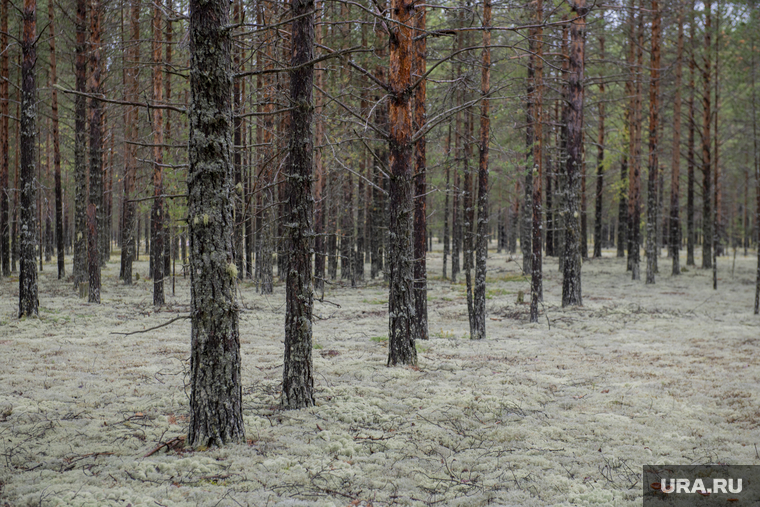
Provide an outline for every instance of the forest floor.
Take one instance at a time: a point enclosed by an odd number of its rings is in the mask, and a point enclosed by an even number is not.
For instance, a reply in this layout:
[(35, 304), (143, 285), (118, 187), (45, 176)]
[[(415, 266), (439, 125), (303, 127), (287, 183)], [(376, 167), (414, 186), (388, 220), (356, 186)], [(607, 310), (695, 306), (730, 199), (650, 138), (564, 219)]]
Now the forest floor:
[(118, 254), (103, 272), (102, 305), (89, 304), (77, 298), (69, 281), (56, 281), (54, 264), (48, 264), (40, 277), (40, 319), (17, 319), (18, 276), (0, 280), (0, 506), (321, 506), (640, 505), (642, 464), (760, 464), (760, 406), (757, 387), (760, 383), (760, 317), (752, 315), (756, 257), (719, 258), (719, 289), (713, 292), (710, 272), (691, 268), (680, 277), (671, 277), (669, 259), (659, 258), (661, 273), (655, 286), (633, 281), (612, 251), (583, 265), (583, 307), (563, 309), (560, 305), (561, 279), (555, 259), (545, 260), (544, 305), (539, 324), (528, 323), (528, 304), (517, 304), (518, 291), (530, 292), (517, 262), (491, 251), (488, 275), (488, 339), (469, 341), (464, 284), (441, 280), (441, 250), (429, 257), (429, 341), (418, 342), (419, 368), (387, 368), (387, 289), (381, 281), (365, 282), (352, 289), (341, 283), (331, 285), (315, 312), (314, 349), (317, 406), (307, 410), (279, 410), (283, 354), (284, 288), (278, 283), (272, 296), (260, 296), (249, 281), (240, 284), (243, 391), (246, 443), (202, 451), (184, 450), (179, 439), (187, 432), (190, 323), (186, 318), (147, 333), (119, 335), (156, 326), (189, 313), (189, 278), (176, 278), (176, 297), (169, 286), (166, 307), (154, 310), (145, 261), (136, 265), (141, 278), (131, 288), (118, 284)]

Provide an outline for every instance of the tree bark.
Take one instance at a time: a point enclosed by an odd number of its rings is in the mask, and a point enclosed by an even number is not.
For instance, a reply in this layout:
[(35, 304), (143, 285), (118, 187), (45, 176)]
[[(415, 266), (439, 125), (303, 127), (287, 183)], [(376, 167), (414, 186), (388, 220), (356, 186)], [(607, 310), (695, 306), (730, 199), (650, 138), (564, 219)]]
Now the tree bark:
[(30, 317), (37, 316), (39, 307), (37, 277), (35, 258), (36, 234), (36, 190), (37, 182), (35, 176), (36, 162), (37, 111), (36, 102), (36, 79), (35, 64), (37, 59), (36, 48), (36, 0), (24, 0), (22, 13), (23, 25), (21, 79), (21, 123), (20, 156), (21, 160), (20, 171), (20, 265), (19, 288), (19, 317)]
[(74, 152), (75, 178), (74, 257), (73, 264), (74, 284), (75, 288), (79, 288), (79, 284), (85, 282), (88, 269), (87, 264), (87, 175), (86, 152), (87, 147), (86, 132), (86, 110), (87, 104), (85, 95), (86, 91), (87, 53), (86, 35), (87, 31), (87, 0), (77, 0), (76, 22), (75, 73), (76, 89), (78, 93), (75, 97), (74, 115), (75, 119), (75, 145)]
[(657, 178), (659, 170), (658, 151), (659, 92), (660, 78), (660, 55), (661, 15), (658, 0), (652, 0), (651, 4), (652, 16), (652, 29), (650, 69), (649, 106), (649, 143), (648, 166), (647, 213), (647, 234), (646, 247), (647, 261), (646, 284), (655, 284), (656, 258), (658, 253), (656, 228), (657, 218)]
[[(757, 106), (756, 77), (757, 67), (756, 54), (757, 30), (750, 31), (752, 35), (751, 42), (751, 90), (753, 145), (753, 162), (755, 174), (756, 192), (755, 229), (757, 251), (757, 260), (756, 281), (754, 305), (753, 311), (756, 316), (760, 313), (760, 151), (758, 135), (757, 116)], [(757, 29), (757, 9), (754, 0), (751, 2), (751, 14), (750, 21)]]
[[(311, 254), (313, 233), (311, 225), (313, 208), (311, 185), (313, 166), (313, 148), (311, 128), (313, 114), (312, 95), (314, 68), (310, 65), (306, 65), (290, 73), (291, 118), (290, 125), (291, 131), (287, 173), (288, 199), (286, 227), (289, 239), (286, 290), (285, 348), (283, 374), (282, 403), (285, 408), (295, 409), (314, 405), (314, 388), (312, 356), (312, 318), (313, 304)], [(292, 42), (291, 67), (299, 67), (313, 59), (314, 37), (314, 0), (291, 0), (292, 28)]]
[[(314, 161), (315, 178), (314, 195), (315, 202), (314, 221), (314, 231), (315, 235), (314, 248), (314, 283), (315, 291), (320, 293), (324, 298), (325, 262), (325, 225), (324, 221), (326, 207), (325, 198), (326, 179), (323, 165), (321, 145), (324, 134), (323, 105), (322, 93), (318, 93), (314, 99), (315, 107), (314, 113), (316, 117), (315, 122)], [(320, 70), (314, 77), (317, 87), (323, 90), (324, 72)], [(315, 32), (315, 41), (318, 46), (322, 44), (323, 27), (319, 26)], [(316, 10), (319, 15), (323, 15), (324, 0), (317, 0), (316, 5)]]
[(722, 213), (721, 208), (721, 195), (719, 154), (719, 127), (718, 122), (719, 118), (720, 96), (720, 66), (719, 54), (720, 44), (720, 37), (721, 33), (720, 24), (721, 19), (720, 0), (718, 0), (716, 9), (715, 44), (715, 111), (713, 115), (714, 121), (714, 145), (713, 152), (714, 156), (713, 175), (714, 208), (712, 229), (713, 233), (712, 240), (712, 273), (713, 289), (717, 291), (717, 260), (721, 247), (721, 217)]
[(11, 275), (10, 226), (11, 217), (9, 206), (9, 178), (10, 166), (9, 143), (10, 132), (9, 125), (9, 79), (8, 16), (9, 0), (1, 0), (0, 5), (0, 44), (0, 101), (0, 235), (0, 256), (2, 260), (2, 275), (6, 277)]
[[(602, 258), (602, 238), (603, 206), (604, 169), (605, 141), (605, 110), (604, 95), (605, 91), (604, 78), (603, 75), (600, 80), (599, 91), (599, 116), (598, 139), (595, 204), (594, 231), (594, 243), (593, 258)], [(602, 24), (599, 35), (600, 55), (600, 60), (605, 61), (605, 51), (604, 46), (605, 42), (604, 29), (604, 11), (601, 11)]]
[[(478, 176), (478, 206), (476, 234), (476, 259), (474, 301), (474, 312), (471, 339), (486, 339), (486, 286), (489, 209), (488, 193), (489, 179), (490, 103), (491, 31), (491, 13), (492, 9), (491, 0), (485, 0), (483, 7), (483, 42), (481, 84), (480, 153)], [(540, 175), (538, 185), (540, 189)], [(541, 243), (539, 238), (539, 249)]]
[(681, 93), (682, 79), (682, 62), (684, 38), (683, 23), (683, 7), (679, 5), (678, 16), (678, 29), (677, 50), (675, 66), (675, 93), (673, 114), (674, 118), (671, 181), (670, 215), (669, 226), (669, 240), (670, 254), (672, 258), (672, 275), (680, 275), (680, 206), (679, 202), (680, 194), (680, 160), (681, 154), (680, 150), (681, 138), (681, 105), (682, 97)]
[(189, 138), (188, 219), (190, 236), (191, 306), (191, 387), (188, 444), (195, 448), (244, 441), (239, 324), (239, 308), (235, 297), (236, 271), (233, 255), (233, 197), (231, 147), (232, 110), (231, 105), (231, 38), (227, 26), (229, 22), (229, 2), (225, 0), (200, 1), (191, 0), (189, 33), (191, 102), (189, 112)]
[[(426, 137), (422, 135), (415, 145), (415, 154), (416, 172), (414, 176), (414, 292), (415, 313), (414, 326), (413, 332), (415, 340), (428, 340), (427, 299), (427, 285), (426, 254), (427, 226), (426, 143)], [(415, 32), (419, 37), (413, 44), (413, 76), (416, 81), (426, 73), (426, 63), (427, 39), (424, 35), (426, 30), (426, 6), (419, 6), (415, 15)], [(423, 79), (414, 91), (414, 106), (413, 133), (425, 128), (426, 114), (426, 80)]]
[[(152, 111), (153, 143), (153, 172), (152, 176), (153, 190), (153, 196), (151, 212), (151, 236), (153, 292), (153, 305), (162, 306), (165, 301), (164, 277), (166, 273), (164, 260), (166, 244), (164, 218), (163, 158), (164, 128), (163, 110), (155, 107)], [(153, 31), (152, 50), (152, 98), (155, 103), (163, 102), (162, 32), (162, 15), (159, 4), (155, 3), (153, 11), (152, 26)]]
[(562, 306), (582, 305), (581, 274), (581, 245), (579, 215), (580, 184), (582, 166), (584, 84), (584, 54), (586, 22), (585, 18), (589, 11), (584, 0), (571, 0), (571, 7), (575, 17), (570, 26), (569, 96), (567, 129), (568, 133), (567, 148), (566, 183), (567, 195), (565, 228)]
[[(89, 193), (89, 199), (87, 212), (88, 242), (87, 248), (89, 291), (88, 301), (92, 303), (100, 303), (101, 277), (100, 251), (99, 236), (102, 232), (103, 214), (103, 160), (102, 137), (102, 118), (101, 101), (90, 99)], [(90, 49), (89, 53), (90, 72), (88, 90), (91, 95), (96, 96), (100, 94), (101, 79), (101, 17), (102, 5), (99, 0), (92, 0), (91, 6), (90, 31)]]
[[(753, 150), (754, 166), (756, 186), (756, 198), (755, 225), (756, 245), (758, 249), (757, 260), (756, 281), (754, 307), (754, 315), (760, 314), (760, 152), (758, 135), (757, 116), (757, 105), (756, 78), (757, 64), (755, 58), (756, 52), (757, 30), (752, 30), (751, 54), (751, 76), (752, 110)], [(753, 0), (750, 20), (757, 24), (757, 12), (755, 1)]]
[[(540, 26), (534, 30), (535, 41), (534, 84), (533, 117), (534, 123), (533, 158), (533, 165), (531, 169), (533, 181), (531, 210), (532, 214), (532, 248), (530, 322), (538, 322), (538, 304), (543, 301), (542, 272), (542, 193), (543, 171), (543, 136), (542, 131), (543, 107), (543, 30)], [(535, 4), (535, 25), (540, 25), (543, 21), (543, 0), (537, 0)]]
[[(235, 261), (238, 279), (243, 279), (245, 271), (245, 253), (244, 208), (245, 197), (243, 189), (243, 152), (242, 147), (243, 129), (243, 120), (240, 116), (244, 99), (242, 93), (244, 78), (233, 78), (233, 154), (235, 190), (234, 194), (235, 210), (234, 242), (235, 248)], [(243, 23), (242, 0), (233, 0), (233, 22), (237, 25)], [(241, 58), (242, 48), (238, 45), (233, 45), (233, 64), (234, 72), (240, 73), (242, 62)]]
[(711, 17), (711, 0), (705, 0), (705, 30), (704, 37), (705, 41), (702, 71), (703, 88), (702, 93), (703, 118), (702, 139), (701, 147), (702, 153), (703, 190), (702, 195), (703, 206), (702, 221), (703, 238), (702, 251), (703, 255), (702, 264), (703, 269), (712, 269), (713, 229), (712, 200), (713, 194), (711, 176), (712, 161), (711, 156), (711, 122), (712, 118), (711, 103), (711, 52), (712, 40)]
[(690, 23), (690, 59), (689, 63), (690, 77), (689, 90), (690, 88), (688, 120), (689, 129), (688, 133), (687, 164), (687, 256), (686, 266), (695, 266), (694, 254), (695, 240), (694, 205), (695, 173), (694, 171), (696, 163), (695, 156), (695, 95), (696, 91), (695, 82), (696, 71), (695, 48), (695, 2), (692, 0), (690, 10), (691, 16)]
[(406, 364), (417, 365), (417, 356), (412, 328), (415, 315), (413, 297), (412, 220), (413, 210), (412, 187), (412, 133), (411, 88), (413, 47), (411, 22), (414, 9), (414, 0), (392, 0), (391, 7), (393, 24), (390, 35), (390, 78), (389, 82), (391, 94), (389, 107), (390, 203), (388, 270), (389, 276), (389, 346), (388, 365)]
[(635, 30), (635, 38), (631, 42), (636, 51), (636, 63), (633, 69), (634, 74), (633, 91), (631, 98), (629, 153), (630, 158), (629, 191), (629, 265), (633, 280), (640, 280), (640, 265), (641, 229), (640, 225), (641, 217), (641, 146), (642, 124), (641, 119), (642, 97), (643, 39), (643, 13), (640, 11), (638, 18), (638, 26), (634, 29), (633, 18), (631, 28)]
[(536, 28), (531, 28), (528, 32), (528, 49), (529, 53), (526, 84), (527, 84), (525, 109), (526, 113), (526, 142), (523, 197), (520, 240), (523, 257), (522, 271), (527, 275), (531, 275), (532, 263), (532, 238), (533, 186), (540, 183), (534, 181), (533, 169), (536, 163), (534, 159), (535, 125), (534, 109), (535, 101), (535, 88), (536, 44), (535, 40)]
[[(138, 109), (134, 106), (128, 106), (125, 113), (124, 176), (122, 243), (121, 265), (122, 279), (126, 285), (132, 285), (132, 264), (139, 255), (139, 240), (134, 237), (139, 235), (139, 227), (136, 223), (136, 205), (131, 200), (135, 192), (136, 156), (136, 147), (133, 143), (137, 140), (138, 130)], [(125, 70), (125, 100), (129, 102), (136, 102), (138, 97), (138, 70), (137, 63), (140, 58), (140, 24), (139, 17), (141, 5), (141, 0), (133, 0), (130, 15), (131, 43), (126, 55), (131, 64)]]
[(53, 156), (55, 187), (55, 232), (57, 256), (58, 280), (65, 277), (63, 218), (63, 200), (61, 182), (61, 166), (58, 112), (57, 75), (54, 18), (54, 2), (48, 2), (48, 20), (50, 58), (50, 70), (49, 79), (51, 86), (51, 126), (53, 142)]

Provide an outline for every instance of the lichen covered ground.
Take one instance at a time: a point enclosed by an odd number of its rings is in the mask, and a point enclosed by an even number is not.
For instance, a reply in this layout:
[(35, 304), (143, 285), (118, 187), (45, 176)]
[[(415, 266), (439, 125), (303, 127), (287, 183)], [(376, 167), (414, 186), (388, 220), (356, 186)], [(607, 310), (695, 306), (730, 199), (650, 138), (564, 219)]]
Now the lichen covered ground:
[(280, 283), (272, 296), (260, 296), (248, 281), (240, 284), (244, 416), (247, 442), (219, 449), (189, 451), (178, 440), (187, 430), (190, 321), (185, 318), (150, 332), (126, 336), (117, 334), (148, 329), (189, 313), (189, 279), (176, 278), (176, 293), (159, 312), (153, 308), (146, 262), (136, 265), (142, 277), (132, 288), (118, 284), (118, 255), (104, 272), (101, 306), (78, 300), (69, 282), (56, 280), (53, 263), (40, 276), (40, 319), (17, 319), (18, 278), (0, 280), (0, 506), (320, 506), (641, 505), (641, 465), (704, 463), (759, 464), (760, 318), (752, 314), (756, 257), (719, 258), (719, 290), (712, 291), (711, 274), (698, 268), (671, 278), (669, 260), (660, 258), (661, 274), (655, 286), (630, 281), (623, 261), (610, 256), (583, 265), (583, 308), (560, 308), (561, 281), (555, 258), (545, 261), (545, 300), (540, 323), (528, 324), (528, 306), (517, 303), (518, 291), (530, 289), (516, 262), (492, 251), (489, 260), (487, 341), (470, 342), (463, 285), (440, 280), (441, 253), (430, 254), (429, 341), (418, 342), (419, 368), (386, 368), (387, 289), (381, 281), (365, 282), (353, 289), (339, 283), (330, 286), (315, 311), (314, 356), (317, 407), (296, 412), (278, 409), (283, 350), (284, 294)]

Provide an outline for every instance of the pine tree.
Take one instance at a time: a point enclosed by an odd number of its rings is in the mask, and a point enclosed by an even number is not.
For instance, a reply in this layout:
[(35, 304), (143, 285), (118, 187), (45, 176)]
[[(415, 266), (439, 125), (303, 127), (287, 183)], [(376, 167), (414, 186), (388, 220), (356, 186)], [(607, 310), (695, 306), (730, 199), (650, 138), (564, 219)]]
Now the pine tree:
[(200, 1), (191, 0), (189, 33), (191, 101), (189, 111), (190, 128), (189, 137), (188, 216), (190, 235), (191, 303), (190, 423), (187, 443), (196, 448), (242, 441), (245, 437), (242, 413), (242, 392), (239, 323), (239, 309), (235, 294), (236, 274), (233, 253), (233, 193), (232, 174), (231, 39), (229, 31), (229, 4), (227, 0)]
[(36, 151), (37, 131), (36, 77), (35, 64), (37, 58), (36, 45), (36, 0), (24, 0), (22, 13), (23, 25), (21, 79), (21, 118), (20, 155), (21, 159), (20, 174), (20, 264), (19, 287), (19, 317), (30, 317), (37, 316), (39, 307), (37, 277), (35, 258), (35, 247), (37, 243), (36, 204), (37, 183), (36, 177), (37, 149)]

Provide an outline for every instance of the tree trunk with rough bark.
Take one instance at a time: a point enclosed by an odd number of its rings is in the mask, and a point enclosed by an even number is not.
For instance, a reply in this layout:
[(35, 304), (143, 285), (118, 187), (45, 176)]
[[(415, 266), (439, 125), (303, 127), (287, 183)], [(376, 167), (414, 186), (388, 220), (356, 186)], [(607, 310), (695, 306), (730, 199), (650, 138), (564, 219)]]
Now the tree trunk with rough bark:
[(417, 359), (414, 336), (412, 330), (415, 313), (413, 298), (413, 263), (412, 234), (413, 226), (412, 169), (412, 114), (410, 97), (412, 78), (413, 39), (411, 26), (414, 9), (414, 0), (391, 0), (392, 21), (390, 39), (390, 77), (389, 132), (390, 176), (389, 194), (390, 202), (388, 272), (389, 278), (389, 350), (387, 365), (407, 364), (416, 365)]
[[(755, 293), (754, 306), (754, 315), (760, 314), (760, 152), (758, 135), (757, 116), (758, 109), (757, 104), (756, 79), (757, 66), (756, 55), (757, 30), (752, 31), (751, 52), (751, 92), (752, 112), (753, 150), (754, 166), (756, 186), (756, 196), (755, 225), (756, 245), (758, 249)], [(757, 10), (754, 0), (752, 1), (751, 21), (757, 24)]]
[(695, 175), (694, 169), (696, 164), (695, 155), (695, 95), (696, 91), (695, 84), (696, 69), (695, 50), (695, 2), (692, 0), (690, 10), (690, 59), (689, 63), (690, 77), (690, 82), (689, 87), (690, 93), (688, 106), (689, 110), (688, 115), (688, 123), (689, 129), (688, 133), (687, 162), (687, 256), (686, 266), (695, 266), (694, 252), (695, 240), (694, 203)]
[(10, 165), (9, 142), (10, 133), (9, 126), (9, 79), (8, 20), (9, 0), (1, 0), (0, 5), (0, 62), (0, 190), (0, 256), (2, 260), (2, 275), (6, 277), (11, 275), (10, 226), (11, 217), (9, 206), (9, 179)]
[(533, 186), (541, 183), (534, 181), (533, 171), (535, 164), (534, 158), (535, 126), (534, 108), (535, 104), (535, 72), (536, 58), (535, 40), (536, 28), (531, 28), (528, 32), (528, 49), (529, 53), (526, 86), (527, 84), (525, 109), (526, 115), (526, 142), (523, 197), (520, 240), (523, 257), (522, 270), (527, 275), (531, 275), (532, 263), (532, 242)]
[(630, 168), (629, 179), (629, 265), (633, 280), (640, 280), (641, 210), (641, 140), (642, 130), (641, 126), (643, 49), (643, 12), (639, 12), (638, 21), (638, 26), (634, 30), (633, 18), (631, 27), (635, 32), (635, 44), (632, 39), (636, 52), (636, 63), (633, 69), (634, 74), (633, 93), (631, 97), (631, 103), (629, 143)]
[[(136, 204), (130, 200), (134, 198), (135, 190), (136, 162), (136, 148), (135, 144), (138, 134), (138, 109), (134, 106), (127, 106), (125, 113), (125, 131), (123, 185), (123, 221), (122, 228), (121, 277), (126, 285), (132, 285), (132, 265), (139, 255), (139, 245), (135, 235), (139, 236), (139, 227), (136, 223)], [(141, 0), (133, 0), (130, 15), (131, 43), (127, 51), (127, 58), (131, 63), (125, 70), (125, 100), (129, 102), (136, 102), (139, 93), (138, 82), (138, 68), (137, 63), (140, 58), (139, 42), (140, 38), (140, 18)]]
[[(491, 13), (492, 9), (491, 0), (485, 0), (483, 7), (483, 42), (481, 86), (480, 153), (478, 176), (478, 204), (476, 234), (476, 256), (473, 323), (471, 327), (471, 339), (486, 339), (486, 287), (489, 209), (488, 195), (489, 189), (489, 180), (490, 102), (491, 32)], [(540, 189), (540, 178), (538, 186)]]
[[(102, 135), (102, 106), (100, 100), (90, 99), (89, 178), (89, 199), (87, 213), (88, 241), (87, 247), (89, 292), (88, 301), (92, 303), (100, 303), (101, 278), (100, 240), (98, 236), (102, 233), (103, 213), (103, 158)], [(90, 29), (89, 56), (90, 72), (88, 90), (91, 95), (96, 96), (100, 94), (101, 86), (101, 25), (102, 5), (99, 0), (92, 0), (90, 16)]]
[(33, 317), (38, 315), (39, 299), (35, 258), (36, 234), (36, 198), (37, 188), (36, 174), (37, 152), (36, 145), (37, 135), (36, 78), (35, 65), (37, 57), (36, 48), (36, 0), (24, 0), (22, 15), (23, 23), (21, 79), (20, 184), (20, 264), (19, 289), (19, 317)]
[(244, 441), (239, 323), (239, 307), (235, 297), (236, 271), (233, 255), (234, 206), (232, 176), (231, 39), (229, 31), (229, 2), (225, 0), (198, 1), (191, 0), (189, 33), (191, 101), (189, 111), (188, 221), (190, 234), (191, 307), (190, 422), (187, 443), (195, 448)]
[(286, 226), (288, 239), (288, 253), (286, 289), (285, 347), (283, 373), (282, 403), (285, 408), (296, 409), (314, 405), (314, 387), (312, 353), (312, 318), (313, 304), (311, 254), (313, 233), (311, 227), (313, 208), (311, 189), (313, 166), (313, 147), (311, 129), (313, 114), (312, 95), (314, 66), (304, 64), (313, 59), (314, 37), (314, 0), (291, 0), (292, 28), (292, 43), (291, 66), (298, 69), (290, 72), (291, 131), (287, 173), (288, 197)]
[[(325, 226), (324, 220), (326, 207), (325, 198), (326, 178), (322, 158), (322, 151), (320, 147), (324, 134), (323, 105), (323, 97), (321, 93), (317, 93), (314, 99), (315, 107), (314, 111), (315, 117), (314, 166), (315, 175), (314, 198), (315, 202), (314, 219), (314, 285), (315, 291), (324, 296), (325, 262), (325, 240), (324, 236)], [(324, 89), (324, 71), (319, 71), (314, 77), (316, 86), (320, 89)], [(315, 28), (315, 42), (318, 46), (322, 44), (324, 25)], [(322, 17), (324, 0), (317, 0), (316, 5), (316, 12)]]
[[(155, 107), (152, 111), (153, 143), (153, 172), (152, 176), (153, 190), (153, 196), (151, 212), (151, 234), (153, 293), (153, 305), (162, 306), (165, 301), (164, 295), (165, 291), (164, 282), (165, 270), (164, 258), (166, 238), (164, 222), (163, 175), (163, 155), (164, 131), (163, 110)], [(152, 24), (153, 33), (152, 50), (152, 98), (155, 103), (163, 103), (163, 96), (162, 35), (162, 15), (158, 4), (154, 4)]]
[(585, 18), (589, 11), (584, 0), (571, 0), (571, 6), (575, 18), (570, 25), (569, 96), (567, 128), (568, 132), (566, 172), (566, 199), (563, 279), (562, 306), (582, 305), (581, 274), (581, 245), (579, 215), (580, 183), (582, 166), (584, 82), (584, 53), (586, 22)]
[[(599, 112), (598, 145), (596, 171), (595, 207), (594, 228), (594, 243), (593, 258), (602, 258), (603, 193), (604, 179), (605, 131), (605, 109), (604, 96), (605, 90), (604, 79), (601, 78), (599, 88)], [(604, 61), (605, 57), (604, 42), (605, 44), (604, 27), (604, 11), (599, 12), (602, 19), (602, 25), (599, 37), (600, 51), (600, 60)]]
[(86, 116), (87, 100), (85, 95), (86, 91), (87, 53), (86, 35), (87, 31), (87, 0), (77, 0), (76, 15), (75, 77), (77, 94), (74, 99), (75, 133), (74, 163), (75, 169), (75, 212), (73, 273), (75, 290), (82, 283), (86, 282), (87, 269), (87, 174), (86, 151), (87, 147), (86, 132)]
[(681, 241), (680, 212), (680, 195), (681, 121), (681, 108), (682, 96), (681, 92), (682, 80), (682, 61), (684, 40), (683, 19), (683, 6), (678, 7), (678, 29), (677, 50), (675, 66), (675, 94), (673, 110), (674, 123), (673, 132), (670, 208), (669, 233), (668, 233), (670, 253), (672, 260), (672, 275), (680, 275), (680, 245)]
[[(415, 310), (414, 329), (415, 340), (428, 340), (427, 286), (426, 249), (427, 231), (426, 139), (423, 134), (415, 144), (414, 155), (416, 169), (414, 177), (414, 295)], [(427, 39), (424, 35), (426, 30), (426, 6), (418, 6), (414, 19), (415, 25), (415, 32), (419, 37), (413, 44), (413, 77), (415, 81), (421, 78), (426, 72), (426, 63)], [(426, 80), (423, 79), (414, 91), (414, 114), (412, 131), (417, 132), (425, 128), (426, 114)]]
[[(234, 191), (235, 211), (234, 242), (235, 248), (235, 261), (238, 279), (242, 280), (245, 273), (245, 243), (244, 218), (245, 198), (243, 184), (243, 152), (242, 148), (243, 130), (243, 120), (240, 116), (244, 99), (242, 93), (244, 78), (233, 78), (233, 156), (235, 193)], [(235, 73), (241, 72), (242, 60), (242, 47), (237, 43), (233, 48), (233, 68)], [(240, 25), (243, 21), (241, 0), (233, 0), (233, 24)]]
[(61, 181), (61, 165), (58, 111), (57, 68), (55, 38), (54, 11), (54, 2), (48, 2), (48, 22), (50, 57), (50, 67), (49, 80), (51, 87), (51, 121), (53, 145), (53, 157), (55, 188), (55, 232), (57, 257), (58, 279), (65, 278), (63, 218), (63, 199)]
[(660, 53), (661, 15), (658, 0), (651, 1), (652, 20), (651, 55), (650, 62), (649, 110), (649, 143), (648, 166), (647, 211), (647, 227), (646, 250), (647, 259), (646, 284), (655, 284), (656, 263), (656, 257), (658, 253), (656, 225), (657, 221), (657, 178), (659, 170), (658, 151), (659, 94), (660, 76)]
[(704, 37), (705, 41), (703, 63), (701, 68), (703, 85), (702, 94), (703, 118), (702, 136), (701, 137), (703, 185), (702, 199), (703, 203), (702, 224), (703, 235), (702, 252), (702, 269), (708, 269), (712, 268), (713, 231), (712, 226), (713, 219), (712, 200), (713, 194), (711, 176), (712, 163), (711, 156), (711, 122), (712, 118), (711, 103), (711, 49), (712, 43), (711, 12), (711, 0), (705, 0), (705, 28)]
[[(531, 287), (530, 322), (538, 322), (538, 304), (543, 301), (542, 272), (542, 193), (543, 171), (543, 132), (542, 128), (543, 114), (543, 30), (540, 26), (534, 30), (535, 42), (534, 83), (533, 116), (534, 123), (533, 156), (533, 167), (531, 168), (533, 183), (531, 209), (532, 220), (531, 229), (532, 233), (531, 243), (532, 247), (531, 264)], [(535, 4), (535, 25), (541, 25), (543, 18), (543, 0), (537, 0)]]

